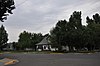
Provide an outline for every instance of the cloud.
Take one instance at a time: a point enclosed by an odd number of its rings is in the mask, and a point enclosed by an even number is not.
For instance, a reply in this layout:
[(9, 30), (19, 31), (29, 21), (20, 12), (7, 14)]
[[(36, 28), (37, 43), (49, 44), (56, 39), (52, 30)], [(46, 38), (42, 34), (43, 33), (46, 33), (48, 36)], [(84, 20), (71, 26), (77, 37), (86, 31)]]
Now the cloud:
[(19, 34), (25, 30), (31, 32), (38, 32), (36, 33), (40, 32), (44, 34), (48, 33), (52, 27), (56, 24), (58, 20), (65, 19), (67, 19), (67, 22), (69, 18), (73, 11), (82, 11), (82, 14), (83, 24), (87, 24), (85, 22), (85, 18), (86, 16), (90, 16), (90, 17), (97, 12), (100, 13), (99, 10), (100, 12), (100, 4), (99, 6), (100, 1), (98, 0), (58, 0), (60, 1), (56, 0), (15, 0), (16, 5), (16, 9), (12, 12), (15, 14), (9, 16), (7, 21), (3, 22), (5, 23), (0, 23), (0, 24), (4, 24), (9, 34), (9, 42), (15, 41), (19, 40), (18, 39)]

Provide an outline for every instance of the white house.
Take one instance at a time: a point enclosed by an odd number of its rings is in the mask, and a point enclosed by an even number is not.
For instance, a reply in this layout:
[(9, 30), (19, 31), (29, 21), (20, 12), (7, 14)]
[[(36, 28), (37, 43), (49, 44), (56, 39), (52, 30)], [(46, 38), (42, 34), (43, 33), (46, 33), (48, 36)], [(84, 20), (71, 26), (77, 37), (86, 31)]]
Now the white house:
[(51, 46), (48, 40), (48, 37), (45, 37), (41, 42), (36, 44), (36, 47), (37, 51), (47, 51), (51, 50)]

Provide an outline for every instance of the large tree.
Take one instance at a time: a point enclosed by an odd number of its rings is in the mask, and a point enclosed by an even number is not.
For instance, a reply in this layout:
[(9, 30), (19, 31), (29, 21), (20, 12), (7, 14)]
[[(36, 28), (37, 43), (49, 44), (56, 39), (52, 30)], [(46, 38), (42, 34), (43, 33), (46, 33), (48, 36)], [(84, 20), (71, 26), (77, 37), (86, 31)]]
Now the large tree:
[(19, 35), (19, 40), (18, 41), (20, 49), (30, 48), (31, 42), (31, 38), (32, 34), (25, 31)]
[[(50, 31), (51, 35), (51, 42), (54, 46), (58, 46), (59, 50), (61, 50), (61, 47), (64, 46), (68, 45), (71, 52), (72, 50), (73, 52), (73, 47), (75, 46), (79, 48), (78, 45), (80, 45), (81, 41), (82, 41), (80, 36), (82, 35), (82, 27), (81, 16), (81, 12), (76, 12), (75, 10), (71, 16), (70, 15), (69, 22), (68, 22), (65, 20), (58, 21), (58, 22), (54, 28), (52, 28), (54, 29)], [(76, 42), (80, 41), (79, 42), (79, 43)]]
[(82, 30), (83, 26), (82, 25), (81, 12), (76, 11), (75, 10), (71, 16), (70, 15), (69, 21), (69, 25), (68, 23), (69, 28), (69, 32), (68, 30), (69, 36), (67, 37), (69, 37), (68, 41), (69, 39), (68, 43), (70, 51), (73, 51), (73, 47), (80, 48), (82, 48), (79, 46), (83, 44), (81, 43), (82, 41), (81, 37), (82, 35)]
[(14, 10), (15, 8), (14, 0), (0, 0), (0, 21), (4, 22), (4, 20), (6, 20), (8, 15), (10, 14), (14, 14), (12, 12), (13, 8)]
[(3, 45), (7, 43), (8, 39), (8, 35), (6, 31), (4, 26), (2, 25), (0, 28), (0, 47), (2, 50)]

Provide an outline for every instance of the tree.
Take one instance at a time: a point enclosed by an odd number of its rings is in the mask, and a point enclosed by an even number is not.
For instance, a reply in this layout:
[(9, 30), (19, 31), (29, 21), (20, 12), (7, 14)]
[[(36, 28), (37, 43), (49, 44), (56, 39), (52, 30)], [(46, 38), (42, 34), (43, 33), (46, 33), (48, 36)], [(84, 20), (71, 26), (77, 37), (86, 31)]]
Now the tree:
[[(67, 46), (65, 45), (69, 46), (69, 50), (72, 51), (73, 51), (73, 47), (78, 47), (79, 49), (81, 43), (82, 44), (81, 40), (82, 41), (80, 36), (82, 35), (82, 26), (83, 28), (82, 24), (81, 19), (82, 21), (81, 16), (81, 12), (77, 12), (75, 10), (71, 16), (70, 15), (69, 22), (65, 21), (67, 20), (62, 20), (58, 21), (58, 24), (57, 22), (56, 27), (52, 28), (54, 29), (50, 31), (51, 38), (51, 42), (54, 46), (58, 46), (56, 47), (60, 49), (58, 50), (61, 50), (62, 46)], [(79, 44), (79, 48), (78, 46)]]
[[(82, 30), (83, 28), (82, 23), (81, 19), (82, 21), (81, 16), (81, 12), (74, 11), (72, 15), (70, 16), (68, 25), (67, 25), (69, 30), (68, 33), (69, 34), (68, 37), (69, 38), (67, 42), (68, 42), (69, 50), (72, 51), (73, 51), (73, 47), (77, 47), (75, 48), (77, 49), (81, 48), (82, 44)], [(66, 38), (67, 38), (67, 37), (66, 36)]]
[(50, 39), (52, 46), (58, 48), (59, 52), (60, 50), (61, 52), (62, 46), (66, 46), (66, 37), (65, 39), (66, 35), (66, 27), (67, 21), (65, 20), (59, 20), (61, 21), (57, 21), (59, 22), (57, 23), (55, 28), (52, 28), (54, 29), (50, 31), (51, 35), (50, 33)]
[(6, 20), (8, 15), (10, 14), (14, 14), (12, 12), (13, 9), (15, 9), (14, 0), (0, 0), (0, 21), (4, 22), (4, 20)]
[(19, 46), (21, 50), (23, 50), (27, 48), (29, 48), (36, 49), (36, 48), (35, 44), (39, 43), (43, 38), (43, 35), (40, 33), (30, 33), (25, 31), (23, 32), (19, 35), (18, 46)]
[(19, 46), (21, 50), (28, 48), (30, 48), (31, 44), (31, 38), (32, 34), (25, 31), (19, 35), (19, 41), (18, 39)]
[(8, 35), (6, 31), (4, 26), (2, 25), (0, 28), (0, 47), (2, 51), (2, 46), (7, 43), (8, 39)]
[(31, 38), (32, 36), (31, 43), (31, 48), (35, 49), (36, 51), (36, 44), (38, 43), (44, 38), (42, 34), (40, 33), (32, 33), (32, 34)]

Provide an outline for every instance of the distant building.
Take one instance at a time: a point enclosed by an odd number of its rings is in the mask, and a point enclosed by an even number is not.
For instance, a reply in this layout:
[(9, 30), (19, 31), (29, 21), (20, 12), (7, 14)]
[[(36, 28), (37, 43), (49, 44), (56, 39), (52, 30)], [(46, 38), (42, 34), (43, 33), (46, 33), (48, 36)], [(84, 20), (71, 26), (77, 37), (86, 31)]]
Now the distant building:
[(14, 45), (13, 43), (5, 43), (7, 44), (3, 45), (3, 50), (15, 50)]

